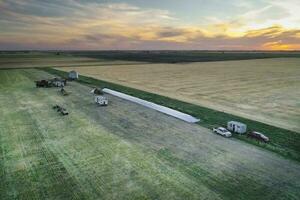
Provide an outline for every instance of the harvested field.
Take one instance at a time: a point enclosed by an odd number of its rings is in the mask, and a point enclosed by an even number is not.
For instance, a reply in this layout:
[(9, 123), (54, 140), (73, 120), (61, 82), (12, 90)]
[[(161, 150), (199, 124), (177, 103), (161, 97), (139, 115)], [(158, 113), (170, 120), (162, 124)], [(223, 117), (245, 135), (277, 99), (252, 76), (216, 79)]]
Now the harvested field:
[[(0, 199), (160, 199), (261, 199), (298, 199), (300, 192), (300, 163), (284, 159), (278, 155), (234, 139), (226, 139), (214, 134), (209, 130), (200, 126), (189, 124), (130, 102), (111, 96), (107, 96), (111, 102), (109, 107), (97, 107), (89, 93), (90, 88), (73, 82), (66, 88), (72, 94), (64, 97), (57, 93), (57, 88), (41, 89), (34, 88), (33, 80), (53, 76), (34, 69), (27, 70), (0, 70), (0, 175), (1, 179), (0, 188)], [(70, 115), (66, 117), (60, 117), (51, 107), (55, 104), (59, 104), (70, 110)]]
[[(177, 99), (245, 117), (279, 127), (295, 131), (300, 132), (300, 106), (299, 102), (300, 94), (300, 59), (296, 58), (276, 58), (274, 59), (267, 59), (238, 61), (208, 62), (184, 64), (146, 64), (136, 65), (79, 67), (74, 69), (85, 75), (151, 92)], [(61, 70), (69, 70), (69, 68), (58, 68)]]

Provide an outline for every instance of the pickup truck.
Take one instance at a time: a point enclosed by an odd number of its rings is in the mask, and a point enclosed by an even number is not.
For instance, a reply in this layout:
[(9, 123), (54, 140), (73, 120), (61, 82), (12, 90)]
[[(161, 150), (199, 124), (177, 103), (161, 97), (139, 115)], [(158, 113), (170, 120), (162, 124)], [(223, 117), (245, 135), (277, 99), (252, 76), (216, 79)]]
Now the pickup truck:
[(212, 130), (213, 132), (223, 136), (226, 137), (231, 137), (232, 136), (231, 132), (229, 132), (226, 128), (220, 127), (216, 128), (213, 128)]

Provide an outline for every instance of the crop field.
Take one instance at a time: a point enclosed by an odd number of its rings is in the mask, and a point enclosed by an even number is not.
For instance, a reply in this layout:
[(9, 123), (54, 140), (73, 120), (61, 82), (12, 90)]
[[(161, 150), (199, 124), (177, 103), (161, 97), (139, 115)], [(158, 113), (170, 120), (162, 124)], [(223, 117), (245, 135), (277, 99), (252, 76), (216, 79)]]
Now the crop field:
[[(91, 88), (76, 82), (70, 83), (65, 89), (70, 92), (70, 96), (61, 96), (56, 88), (36, 89), (32, 81), (53, 76), (45, 72), (34, 69), (0, 70), (0, 199), (146, 199), (284, 199), (298, 199), (300, 194), (300, 162), (285, 159), (278, 155), (236, 139), (227, 139), (214, 134), (209, 130), (198, 125), (187, 123), (127, 101), (108, 95), (110, 105), (106, 107), (98, 107), (93, 102), (93, 98), (90, 93)], [(71, 113), (67, 116), (61, 116), (51, 108), (56, 104), (62, 105)]]
[[(300, 132), (300, 106), (299, 102), (300, 96), (300, 58), (275, 58), (273, 59), (245, 60), (241, 61), (208, 62), (169, 64), (145, 64), (135, 65), (78, 67), (72, 68), (87, 76), (92, 77), (154, 93), (191, 103), (211, 108), (258, 121), (293, 131)], [(69, 68), (57, 68), (68, 72)]]

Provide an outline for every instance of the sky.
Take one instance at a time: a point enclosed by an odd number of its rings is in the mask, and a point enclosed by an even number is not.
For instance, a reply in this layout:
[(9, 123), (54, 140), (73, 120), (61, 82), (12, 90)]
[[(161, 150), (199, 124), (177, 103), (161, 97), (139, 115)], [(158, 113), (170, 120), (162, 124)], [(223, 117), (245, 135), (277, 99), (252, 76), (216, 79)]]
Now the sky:
[(300, 0), (109, 0), (0, 0), (0, 50), (300, 50)]

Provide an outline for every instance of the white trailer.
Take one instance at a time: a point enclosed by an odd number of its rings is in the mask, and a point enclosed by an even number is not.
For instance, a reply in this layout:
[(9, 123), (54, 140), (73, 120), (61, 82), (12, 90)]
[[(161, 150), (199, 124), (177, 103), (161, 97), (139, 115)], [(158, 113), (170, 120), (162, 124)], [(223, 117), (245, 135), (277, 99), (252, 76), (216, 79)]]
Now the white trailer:
[(95, 101), (98, 105), (103, 106), (107, 106), (108, 104), (108, 99), (106, 97), (102, 96), (95, 96)]
[(227, 129), (230, 131), (237, 133), (242, 134), (246, 133), (247, 129), (247, 125), (240, 122), (234, 121), (229, 121), (227, 124)]
[(68, 75), (70, 81), (71, 80), (75, 80), (79, 78), (79, 73), (73, 70), (71, 71), (70, 71)]

